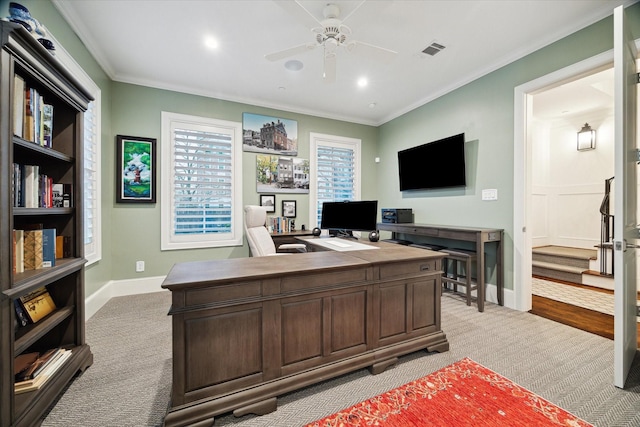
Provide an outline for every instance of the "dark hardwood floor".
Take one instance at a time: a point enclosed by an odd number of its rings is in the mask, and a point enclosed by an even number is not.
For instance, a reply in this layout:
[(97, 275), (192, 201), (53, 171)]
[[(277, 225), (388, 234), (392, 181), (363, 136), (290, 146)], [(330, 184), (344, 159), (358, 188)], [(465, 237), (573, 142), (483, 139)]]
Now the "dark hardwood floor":
[[(589, 332), (611, 339), (613, 339), (614, 325), (614, 317), (610, 315), (557, 301), (534, 295), (532, 297), (532, 309), (530, 313), (543, 317)], [(554, 280), (555, 281), (570, 286), (582, 287), (607, 293), (614, 293), (610, 291), (582, 285)], [(640, 327), (638, 330), (638, 345), (640, 348)]]

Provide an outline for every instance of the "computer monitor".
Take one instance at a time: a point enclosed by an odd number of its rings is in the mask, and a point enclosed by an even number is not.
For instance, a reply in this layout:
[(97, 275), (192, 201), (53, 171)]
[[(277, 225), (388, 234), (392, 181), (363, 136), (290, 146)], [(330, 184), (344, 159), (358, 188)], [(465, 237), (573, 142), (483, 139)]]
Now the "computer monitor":
[(377, 219), (377, 200), (370, 201), (354, 201), (324, 202), (323, 204), (320, 229), (328, 229), (330, 235), (351, 236), (353, 231), (371, 231), (376, 229)]

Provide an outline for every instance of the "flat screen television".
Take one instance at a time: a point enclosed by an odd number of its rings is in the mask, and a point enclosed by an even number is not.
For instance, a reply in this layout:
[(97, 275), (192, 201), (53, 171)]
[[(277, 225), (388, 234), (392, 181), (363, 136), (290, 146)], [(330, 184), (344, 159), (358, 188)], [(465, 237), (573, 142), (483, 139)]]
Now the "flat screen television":
[(398, 152), (398, 164), (400, 191), (466, 186), (464, 145), (466, 137), (463, 133), (404, 150)]
[(377, 200), (369, 201), (354, 201), (324, 202), (322, 207), (321, 222), (320, 228), (329, 230), (330, 235), (348, 236), (352, 235), (351, 231), (369, 231), (376, 230), (377, 220)]

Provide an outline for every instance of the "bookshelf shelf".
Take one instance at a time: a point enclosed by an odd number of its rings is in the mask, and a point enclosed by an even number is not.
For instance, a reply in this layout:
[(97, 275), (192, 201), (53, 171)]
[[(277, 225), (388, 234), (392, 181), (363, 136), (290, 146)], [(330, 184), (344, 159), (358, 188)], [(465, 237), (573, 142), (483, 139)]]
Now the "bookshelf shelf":
[(14, 354), (17, 356), (29, 348), (33, 344), (43, 337), (66, 319), (73, 315), (75, 306), (66, 306), (51, 313), (37, 323), (28, 325), (24, 327), (20, 328), (20, 334), (16, 333), (16, 339), (14, 343)]
[[(85, 341), (84, 304), (84, 260), (82, 195), (83, 179), (83, 115), (92, 97), (66, 69), (19, 24), (0, 20), (0, 71), (0, 91), (4, 94), (0, 103), (0, 138), (11, 143), (0, 144), (0, 393), (0, 427), (39, 426), (43, 417), (76, 374), (93, 364), (93, 355)], [(72, 349), (71, 356), (47, 376), (39, 389), (15, 393), (14, 363), (17, 357), (29, 353), (42, 353), (55, 348)], [(62, 252), (54, 251), (57, 244), (61, 244)], [(53, 266), (45, 267), (44, 258)]]
[(38, 155), (61, 161), (72, 163), (74, 160), (73, 158), (63, 153), (56, 151), (55, 149), (42, 147), (34, 143), (15, 136), (13, 136), (13, 140), (14, 146), (16, 151), (20, 150), (24, 150), (31, 155), (37, 154)]

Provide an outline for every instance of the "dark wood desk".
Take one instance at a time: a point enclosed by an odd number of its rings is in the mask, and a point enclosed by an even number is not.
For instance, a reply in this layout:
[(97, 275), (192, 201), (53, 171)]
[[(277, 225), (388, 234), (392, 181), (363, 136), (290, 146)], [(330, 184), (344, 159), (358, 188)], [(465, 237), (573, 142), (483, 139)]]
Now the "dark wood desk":
[(272, 239), (276, 247), (276, 251), (280, 245), (285, 244), (300, 243), (295, 239), (298, 237), (308, 236), (312, 236), (312, 230), (295, 230), (297, 231), (275, 233), (271, 233)]
[(485, 298), (485, 243), (496, 243), (496, 280), (498, 304), (504, 305), (504, 283), (503, 260), (503, 249), (502, 245), (503, 235), (503, 229), (484, 228), (472, 227), (463, 227), (439, 225), (410, 223), (377, 223), (378, 229), (393, 232), (394, 239), (399, 234), (406, 235), (410, 235), (453, 240), (475, 242), (475, 248), (477, 259), (478, 307), (479, 311), (483, 311)]
[(238, 417), (252, 412), (260, 415), (276, 410), (279, 395), (365, 367), (375, 374), (394, 364), (399, 356), (420, 350), (447, 351), (450, 345), (441, 329), (440, 287), (442, 253), (386, 243), (376, 243), (378, 249), (344, 252), (328, 251), (276, 256), (228, 259), (180, 263), (173, 266), (161, 287), (172, 291), (172, 323), (173, 359), (171, 404), (164, 421), (165, 426), (211, 426), (216, 415), (232, 411)]

